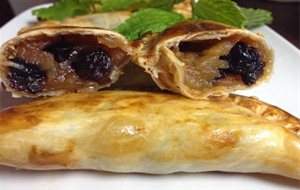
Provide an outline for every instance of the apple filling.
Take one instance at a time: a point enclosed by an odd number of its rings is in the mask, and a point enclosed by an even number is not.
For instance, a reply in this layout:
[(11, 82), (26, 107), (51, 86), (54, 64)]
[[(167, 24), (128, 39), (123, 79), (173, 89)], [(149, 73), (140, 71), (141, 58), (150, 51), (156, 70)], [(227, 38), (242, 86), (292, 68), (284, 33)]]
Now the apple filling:
[(50, 37), (46, 35), (24, 40), (16, 45), (10, 54), (7, 70), (7, 78), (9, 82), (9, 86), (14, 89), (28, 93), (34, 94), (38, 93), (56, 91), (80, 92), (96, 90), (115, 81), (117, 77), (113, 75), (115, 70), (119, 70), (128, 62), (129, 58), (128, 54), (122, 50), (115, 44), (111, 45), (101, 44), (96, 36), (88, 35), (66, 34), (56, 37)]
[(177, 48), (173, 50), (179, 60), (185, 63), (185, 84), (195, 89), (208, 89), (213, 86), (224, 85), (238, 85), (236, 84), (253, 85), (263, 74), (263, 70), (265, 65), (262, 60), (261, 55), (257, 48), (253, 47), (250, 40), (246, 40), (239, 36), (230, 37), (221, 39), (216, 39), (201, 41), (182, 41)]

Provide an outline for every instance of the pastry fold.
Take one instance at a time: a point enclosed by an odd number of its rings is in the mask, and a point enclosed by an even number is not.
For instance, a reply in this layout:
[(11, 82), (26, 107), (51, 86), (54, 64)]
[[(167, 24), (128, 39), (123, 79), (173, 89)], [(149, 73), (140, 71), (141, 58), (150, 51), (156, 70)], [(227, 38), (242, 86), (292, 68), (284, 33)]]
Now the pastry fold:
[(269, 48), (264, 39), (261, 35), (244, 29), (240, 29), (214, 22), (208, 21), (192, 21), (178, 24), (157, 35), (151, 35), (144, 37), (141, 41), (134, 43), (139, 49), (139, 54), (135, 60), (136, 63), (144, 68), (151, 75), (153, 79), (161, 89), (166, 89), (194, 99), (206, 98), (210, 96), (222, 96), (237, 90), (247, 89), (260, 83), (268, 79), (271, 73), (273, 65), (273, 51)]
[(176, 95), (127, 91), (100, 91), (102, 92), (69, 94), (36, 101), (28, 104), (10, 108), (0, 112), (0, 164), (20, 168), (38, 170), (63, 169), (86, 169), (119, 172), (133, 172), (157, 174), (164, 174), (176, 172), (193, 172), (216, 171), (252, 173), (266, 173), (280, 175), (300, 180), (300, 144), (299, 131), (300, 123), (299, 119), (275, 107), (251, 98), (234, 95), (230, 95), (227, 99), (203, 100), (197, 101)]
[(12, 92), (14, 97), (27, 96), (27, 97), (50, 96), (58, 95), (69, 92), (86, 92), (95, 91), (109, 86), (113, 83), (117, 81), (122, 71), (122, 67), (128, 63), (132, 53), (127, 40), (120, 34), (110, 30), (103, 29), (92, 27), (87, 27), (52, 25), (24, 31), (23, 33), (3, 44), (0, 50), (0, 76), (6, 90)]

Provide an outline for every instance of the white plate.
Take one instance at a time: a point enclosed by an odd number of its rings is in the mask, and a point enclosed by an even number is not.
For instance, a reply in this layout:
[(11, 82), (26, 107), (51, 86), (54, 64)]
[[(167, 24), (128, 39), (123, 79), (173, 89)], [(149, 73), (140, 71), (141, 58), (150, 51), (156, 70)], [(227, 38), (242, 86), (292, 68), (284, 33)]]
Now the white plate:
[[(101, 187), (107, 189), (170, 189), (174, 190), (179, 189), (252, 189), (274, 190), (287, 189), (298, 189), (300, 186), (300, 182), (295, 180), (273, 175), (228, 173), (215, 172), (199, 173), (193, 174), (183, 173), (168, 175), (121, 174), (110, 173), (106, 172), (84, 171), (34, 171), (18, 170), (7, 167), (0, 167), (0, 190), (35, 189), (41, 189), (45, 190), (49, 189), (98, 189)], [(258, 97), (262, 100), (282, 108), (298, 117), (300, 116), (300, 51), (279, 35), (268, 27), (265, 26), (255, 30), (264, 34), (270, 46), (274, 48), (276, 57), (274, 73), (270, 81), (254, 89), (238, 93)], [(24, 12), (12, 20), (1, 28), (1, 44), (14, 37), (19, 29), (27, 24), (37, 21), (31, 15), (31, 9)], [(0, 89), (0, 110), (6, 107), (15, 105), (31, 100), (29, 99), (12, 99), (9, 94)]]

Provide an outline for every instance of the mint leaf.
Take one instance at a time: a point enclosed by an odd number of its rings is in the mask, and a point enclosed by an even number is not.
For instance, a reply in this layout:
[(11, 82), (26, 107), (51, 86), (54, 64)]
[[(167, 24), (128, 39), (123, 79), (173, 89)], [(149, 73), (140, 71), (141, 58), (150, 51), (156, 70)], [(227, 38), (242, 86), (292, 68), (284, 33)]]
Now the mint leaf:
[(159, 9), (150, 8), (146, 9), (142, 9), (136, 12), (128, 19), (122, 24), (114, 30), (124, 35), (127, 39), (131, 40), (135, 40), (140, 38), (141, 37), (145, 34), (150, 33), (161, 32), (172, 25), (184, 21), (184, 17), (180, 14), (174, 13), (175, 12), (166, 11)]
[(244, 14), (247, 19), (247, 23), (246, 21), (245, 26), (247, 28), (252, 28), (260, 26), (266, 24), (271, 24), (273, 20), (272, 15), (273, 14), (269, 11), (261, 9), (243, 8), (241, 8), (242, 13)]
[(197, 2), (194, 0), (192, 2), (193, 11), (193, 15), (194, 19), (203, 20), (209, 20), (219, 22), (233, 26), (240, 28), (243, 28), (247, 20), (246, 18), (236, 4), (230, 0), (198, 0)]
[(101, 4), (102, 0), (79, 0), (80, 3), (84, 3), (95, 4)]
[(173, 5), (179, 3), (183, 1), (184, 0), (101, 0), (102, 4), (100, 10), (100, 12), (105, 12), (123, 10), (135, 10), (143, 8), (158, 8), (166, 10), (168, 10), (172, 9)]
[(90, 5), (86, 3), (81, 2), (78, 0), (59, 0), (61, 1), (55, 3), (51, 6), (47, 8), (43, 8), (37, 9), (32, 11), (32, 14), (42, 19), (53, 20), (61, 20), (65, 18), (80, 15), (87, 14), (91, 12)]

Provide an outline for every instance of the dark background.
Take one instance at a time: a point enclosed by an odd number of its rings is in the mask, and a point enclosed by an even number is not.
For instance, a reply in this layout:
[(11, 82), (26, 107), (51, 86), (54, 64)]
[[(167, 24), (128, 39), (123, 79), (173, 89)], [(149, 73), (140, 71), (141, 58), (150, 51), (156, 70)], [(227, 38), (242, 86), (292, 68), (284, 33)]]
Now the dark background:
[(300, 48), (300, 2), (284, 2), (286, 3), (278, 2), (274, 2), (263, 0), (234, 0), (238, 5), (243, 7), (260, 8), (268, 10), (272, 12), (273, 16), (273, 21), (270, 27), (286, 38), (289, 41), (299, 48)]
[[(272, 24), (269, 26), (287, 39), (289, 41), (299, 48), (300, 48), (300, 2), (286, 2), (284, 3), (265, 0), (234, 0), (239, 4), (237, 5), (244, 7), (261, 8), (266, 9), (271, 11), (274, 19)], [(2, 26), (11, 19), (15, 16), (13, 10), (7, 0), (0, 0), (0, 6), (1, 10), (0, 13), (0, 26)], [(24, 7), (25, 9), (29, 7)]]

